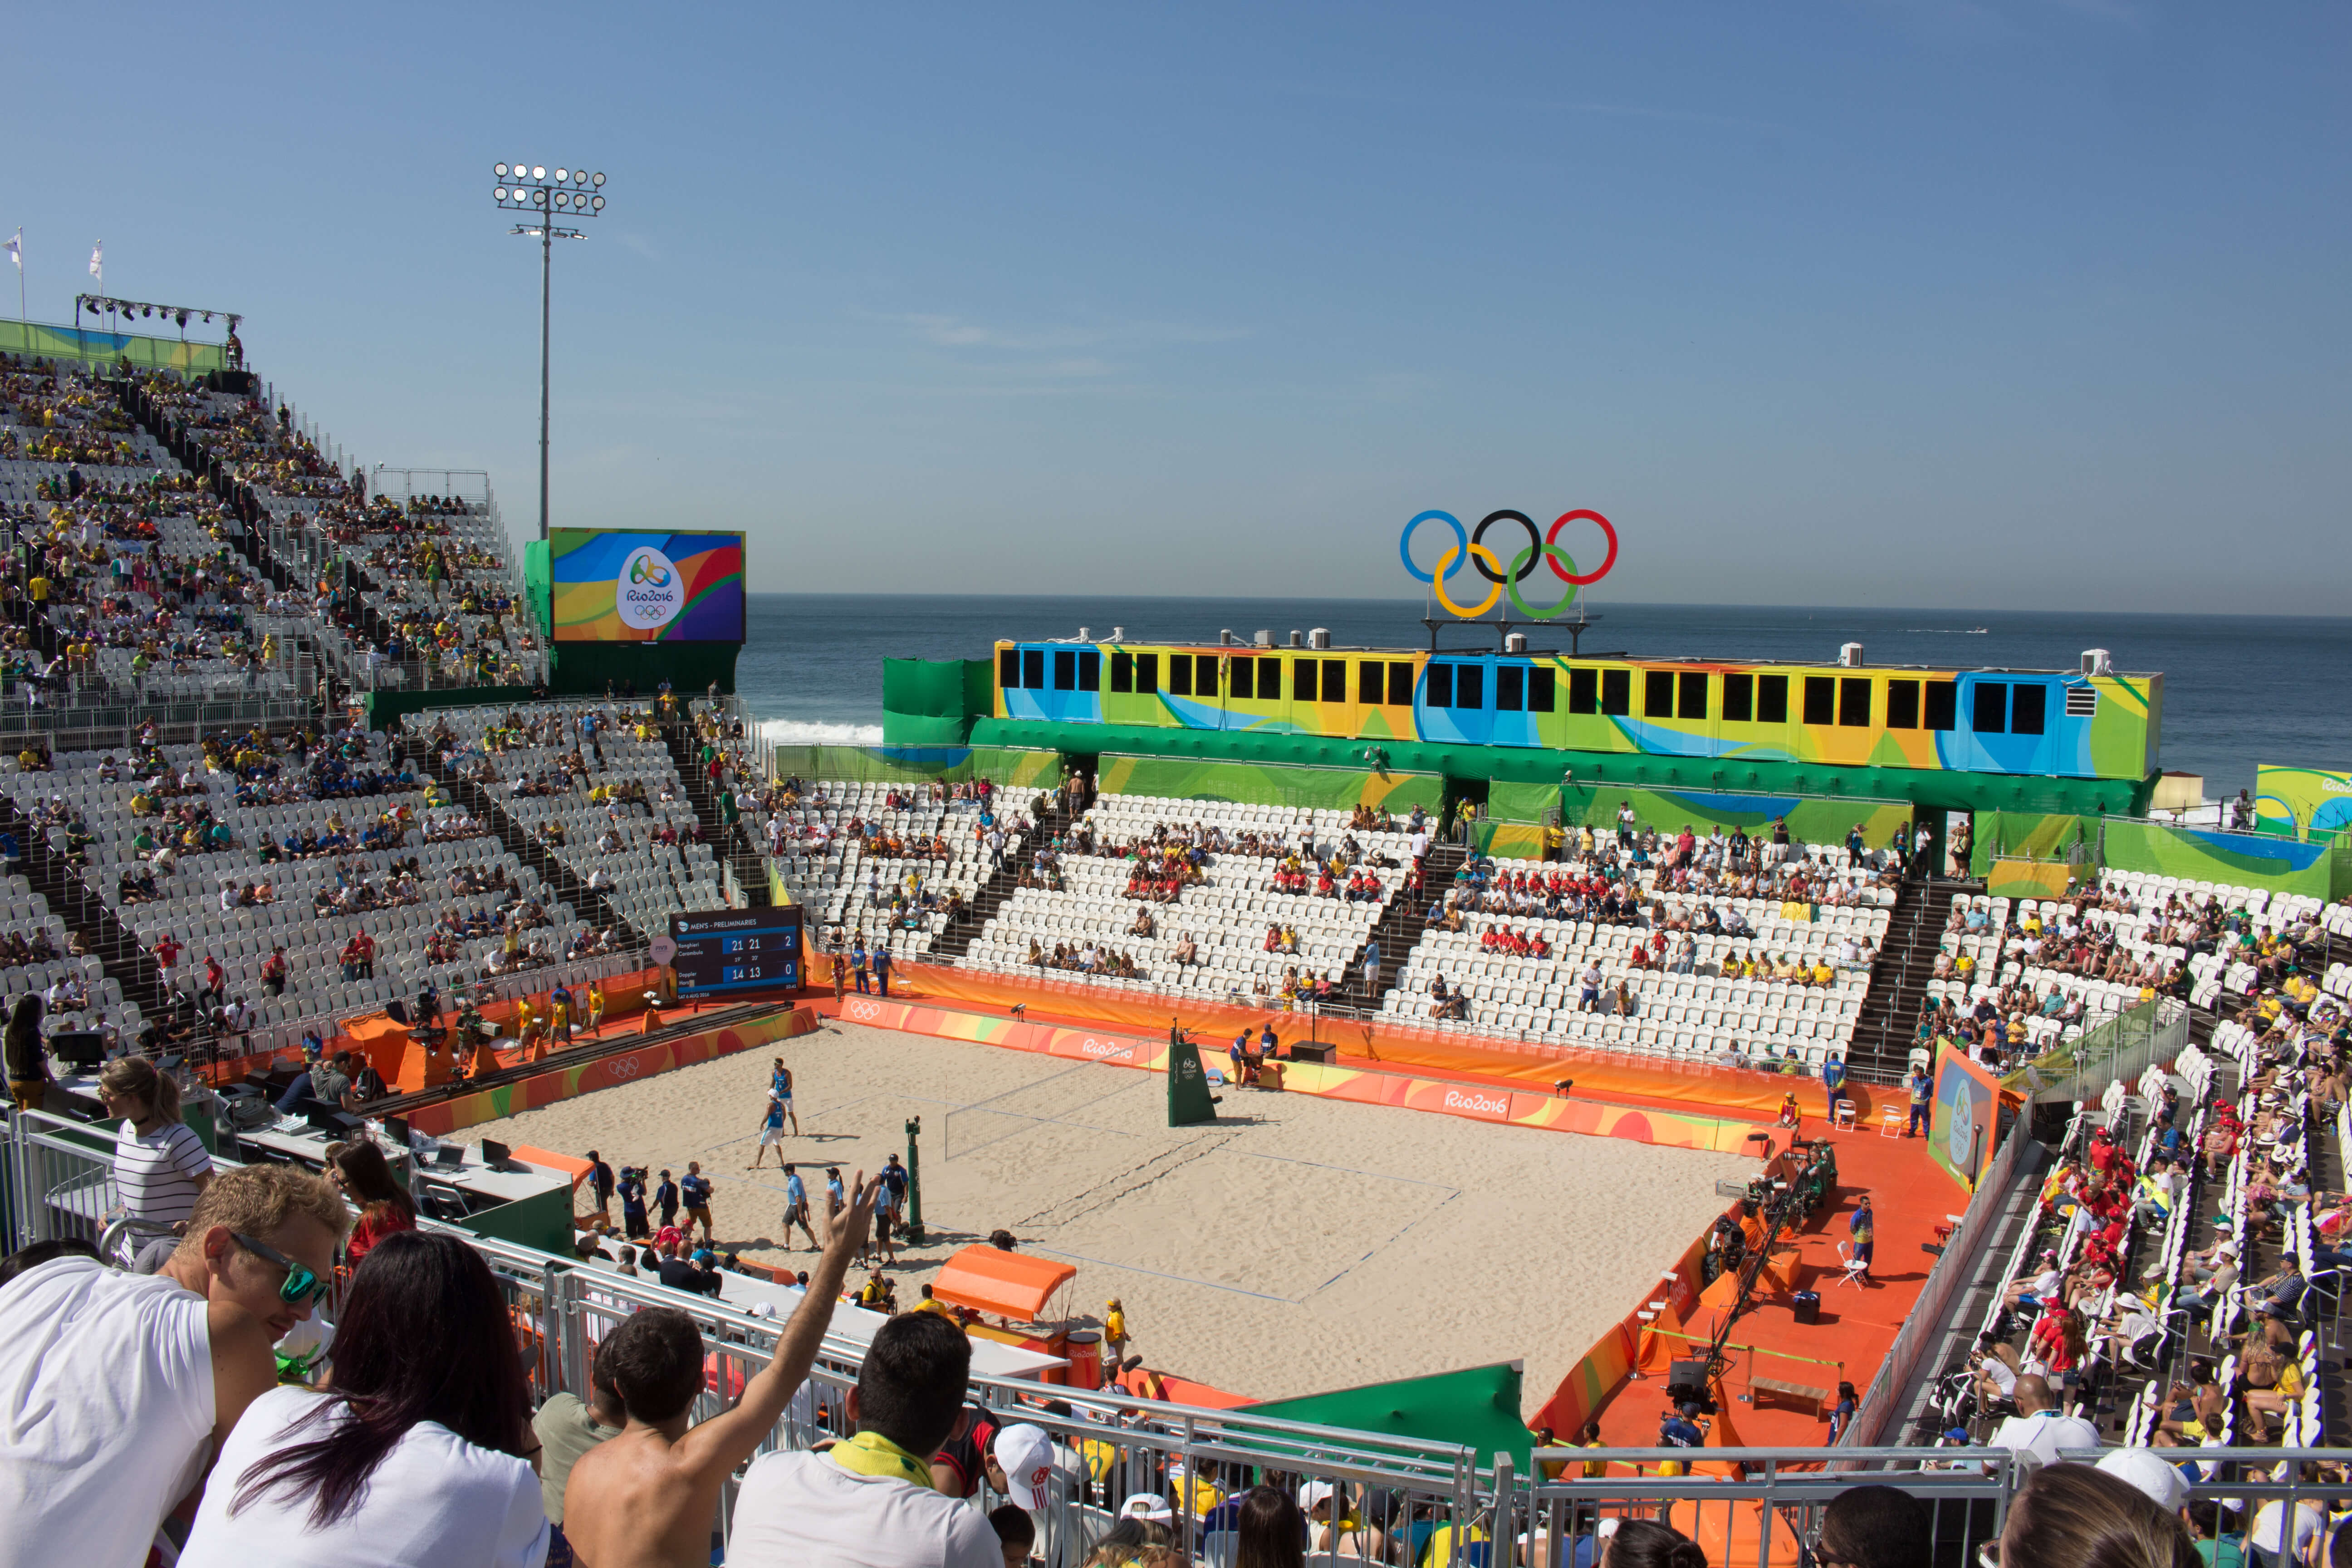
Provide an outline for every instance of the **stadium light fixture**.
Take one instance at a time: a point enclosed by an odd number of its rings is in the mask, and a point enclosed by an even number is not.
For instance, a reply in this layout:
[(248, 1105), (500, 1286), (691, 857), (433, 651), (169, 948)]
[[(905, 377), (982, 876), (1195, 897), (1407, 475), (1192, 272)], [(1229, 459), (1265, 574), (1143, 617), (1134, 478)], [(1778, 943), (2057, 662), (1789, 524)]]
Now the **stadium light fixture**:
[(540, 430), (540, 539), (549, 536), (551, 248), (554, 238), (584, 239), (583, 231), (558, 226), (550, 220), (554, 215), (601, 216), (605, 198), (556, 186), (592, 185), (601, 190), (606, 175), (565, 166), (550, 171), (545, 165), (494, 163), (494, 202), (509, 213), (521, 209), (526, 219), (509, 231), (514, 235), (540, 238), (542, 249), (541, 351), (541, 388)]

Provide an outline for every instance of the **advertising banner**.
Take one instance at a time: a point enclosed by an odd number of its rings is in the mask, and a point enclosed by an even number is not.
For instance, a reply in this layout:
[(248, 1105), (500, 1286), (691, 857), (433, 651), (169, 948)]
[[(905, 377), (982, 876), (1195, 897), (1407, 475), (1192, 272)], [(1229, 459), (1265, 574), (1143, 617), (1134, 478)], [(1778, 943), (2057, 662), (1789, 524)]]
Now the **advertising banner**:
[(550, 534), (552, 636), (557, 642), (741, 642), (745, 637), (744, 536), (736, 532), (646, 532), (555, 529)]

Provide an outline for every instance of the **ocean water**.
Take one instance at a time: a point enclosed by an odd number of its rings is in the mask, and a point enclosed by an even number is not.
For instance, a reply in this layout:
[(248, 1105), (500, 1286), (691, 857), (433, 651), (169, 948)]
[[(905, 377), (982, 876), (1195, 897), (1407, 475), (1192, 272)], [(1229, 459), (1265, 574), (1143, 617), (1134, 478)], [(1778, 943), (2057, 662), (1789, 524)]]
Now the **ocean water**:
[[(2161, 765), (2205, 776), (2209, 795), (2252, 786), (2257, 763), (2352, 768), (2352, 619), (1602, 604), (1580, 643), (1585, 654), (1833, 660), (1843, 642), (1863, 642), (1869, 663), (2074, 669), (2083, 649), (2106, 647), (2121, 670), (2165, 675)], [(1328, 628), (1335, 643), (1426, 648), (1430, 637), (1419, 603), (1379, 600), (1033, 597), (761, 594), (750, 595), (746, 644), (738, 664), (738, 689), (781, 739), (869, 744), (880, 742), (882, 661), (887, 658), (966, 658), (987, 657), (995, 639), (1108, 635), (1119, 626), (1131, 640), (1210, 640), (1227, 628), (1245, 640), (1261, 628), (1285, 643), (1291, 629)], [(1454, 630), (1447, 616), (1441, 647), (1492, 647), (1492, 632)], [(1552, 646), (1542, 628), (1530, 629), (1531, 647)]]

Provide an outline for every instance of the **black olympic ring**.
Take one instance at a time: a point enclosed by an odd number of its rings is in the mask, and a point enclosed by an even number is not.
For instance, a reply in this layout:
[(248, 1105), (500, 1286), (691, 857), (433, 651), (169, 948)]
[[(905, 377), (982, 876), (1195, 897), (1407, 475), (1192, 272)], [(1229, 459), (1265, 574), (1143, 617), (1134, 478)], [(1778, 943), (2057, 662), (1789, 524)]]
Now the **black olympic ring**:
[[(1494, 511), (1483, 519), (1471, 534), (1473, 546), (1482, 544), (1488, 527), (1499, 521), (1515, 521), (1526, 531), (1530, 544), (1524, 563), (1509, 580), (1514, 583), (1522, 582), (1534, 572), (1544, 555), (1545, 540), (1530, 518), (1517, 510), (1506, 509)], [(1474, 550), (1471, 553), (1472, 563), (1482, 576), (1490, 583), (1502, 584), (1506, 576), (1486, 563)], [(1498, 561), (1509, 558), (1498, 552), (1494, 556)]]

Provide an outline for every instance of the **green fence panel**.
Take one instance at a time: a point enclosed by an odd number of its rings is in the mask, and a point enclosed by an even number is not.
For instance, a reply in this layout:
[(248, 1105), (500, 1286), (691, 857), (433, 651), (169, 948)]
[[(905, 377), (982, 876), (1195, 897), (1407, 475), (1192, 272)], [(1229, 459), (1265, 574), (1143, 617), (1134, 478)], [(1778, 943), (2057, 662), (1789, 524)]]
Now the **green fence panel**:
[(1097, 786), (1102, 793), (1344, 810), (1369, 805), (1403, 815), (1417, 805), (1434, 813), (1442, 803), (1444, 781), (1437, 775), (1114, 754), (1099, 758)]
[(2263, 835), (2189, 828), (2130, 818), (2108, 818), (2101, 826), (2104, 864), (2111, 868), (2325, 898), (2333, 894), (2336, 870), (2329, 843), (2294, 841)]
[(0, 319), (0, 353), (45, 358), (68, 359), (94, 364), (116, 364), (127, 357), (134, 366), (146, 369), (171, 369), (194, 375), (227, 368), (226, 345), (189, 342)]

